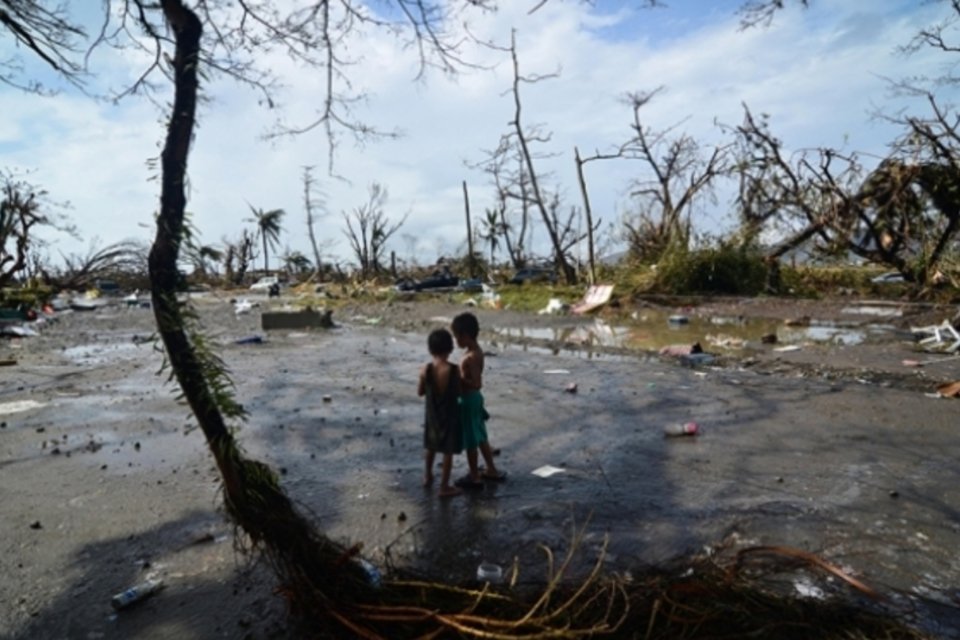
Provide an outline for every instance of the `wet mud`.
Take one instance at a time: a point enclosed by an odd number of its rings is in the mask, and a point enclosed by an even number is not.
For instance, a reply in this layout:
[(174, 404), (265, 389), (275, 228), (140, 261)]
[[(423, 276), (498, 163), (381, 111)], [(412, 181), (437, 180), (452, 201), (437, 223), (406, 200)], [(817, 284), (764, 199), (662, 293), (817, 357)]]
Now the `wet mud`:
[[(578, 528), (586, 532), (570, 578), (588, 571), (608, 539), (605, 568), (621, 573), (723, 545), (779, 544), (815, 552), (903, 603), (914, 623), (942, 637), (960, 637), (960, 467), (956, 455), (956, 401), (927, 396), (939, 381), (960, 378), (960, 360), (907, 369), (901, 360), (921, 357), (908, 337), (912, 310), (864, 311), (883, 307), (845, 303), (797, 328), (783, 325), (810, 310), (791, 306), (767, 317), (742, 307), (638, 309), (612, 317), (570, 319), (478, 310), (488, 353), (485, 386), (490, 436), (508, 480), (447, 500), (422, 487), (422, 407), (415, 394), (416, 371), (426, 359), (425, 334), (463, 309), (443, 300), (342, 309), (335, 330), (262, 332), (257, 311), (237, 317), (225, 298), (196, 301), (252, 418), (237, 433), (244, 450), (277, 468), (288, 491), (331, 537), (364, 543), (364, 555), (373, 562), (456, 582), (471, 581), (482, 562), (519, 567), (521, 581), (542, 581), (547, 569), (542, 545), (562, 556)], [(200, 431), (162, 373), (163, 357), (148, 340), (153, 320), (148, 310), (107, 308), (67, 315), (38, 337), (0, 345), (0, 355), (13, 354), (19, 365), (0, 370), (0, 546), (0, 637), (123, 638), (285, 637), (284, 604), (269, 573), (233, 551), (231, 532), (219, 511), (218, 481)], [(164, 578), (166, 589), (128, 611), (113, 612), (109, 596), (154, 574)], [(705, 366), (656, 355), (660, 346), (695, 341), (718, 358)], [(810, 598), (831, 585), (799, 579), (787, 588)], [(667, 438), (665, 427), (697, 422), (698, 436)], [(547, 464), (562, 470), (546, 478), (532, 473)], [(263, 343), (235, 344), (251, 334), (264, 336)], [(674, 328), (668, 319), (680, 313), (689, 320)], [(770, 332), (778, 336), (774, 345), (759, 341)], [(455, 463), (456, 476), (467, 466), (461, 456)], [(723, 335), (726, 347), (706, 337)]]

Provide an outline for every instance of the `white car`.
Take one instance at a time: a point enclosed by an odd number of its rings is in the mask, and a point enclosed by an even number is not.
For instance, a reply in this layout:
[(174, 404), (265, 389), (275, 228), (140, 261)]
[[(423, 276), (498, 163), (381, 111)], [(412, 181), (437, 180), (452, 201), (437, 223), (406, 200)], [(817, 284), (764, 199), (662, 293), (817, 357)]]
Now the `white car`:
[(893, 271), (894, 272), (888, 272), (877, 276), (871, 279), (871, 282), (876, 284), (899, 283), (905, 283), (905, 278), (901, 273)]
[(279, 279), (275, 276), (267, 276), (261, 278), (249, 287), (250, 291), (268, 291), (271, 287), (275, 285), (279, 286)]

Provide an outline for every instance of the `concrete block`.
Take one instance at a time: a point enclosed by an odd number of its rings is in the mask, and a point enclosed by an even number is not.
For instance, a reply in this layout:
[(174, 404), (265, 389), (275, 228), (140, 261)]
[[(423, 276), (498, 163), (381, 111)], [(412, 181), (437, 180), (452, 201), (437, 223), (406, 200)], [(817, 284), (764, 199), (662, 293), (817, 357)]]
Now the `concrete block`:
[(332, 310), (323, 310), (319, 311), (308, 308), (300, 311), (265, 312), (261, 314), (262, 330), (320, 328), (333, 328)]

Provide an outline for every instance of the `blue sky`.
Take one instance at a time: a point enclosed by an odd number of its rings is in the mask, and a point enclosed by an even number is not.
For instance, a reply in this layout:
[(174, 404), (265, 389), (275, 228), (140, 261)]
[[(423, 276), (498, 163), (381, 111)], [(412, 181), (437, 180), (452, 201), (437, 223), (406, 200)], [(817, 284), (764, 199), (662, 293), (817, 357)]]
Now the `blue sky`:
[[(629, 135), (630, 111), (620, 100), (626, 92), (667, 87), (643, 112), (652, 127), (667, 127), (683, 120), (683, 129), (708, 144), (720, 139), (714, 121), (736, 124), (742, 116), (742, 102), (771, 115), (773, 129), (789, 149), (840, 146), (880, 156), (897, 131), (870, 116), (890, 99), (886, 78), (935, 73), (949, 59), (929, 51), (905, 57), (895, 49), (944, 12), (943, 3), (920, 3), (915, 0), (814, 0), (807, 11), (791, 5), (766, 29), (739, 30), (738, 0), (674, 0), (668, 8), (642, 9), (628, 0), (600, 0), (592, 4), (554, 0), (531, 16), (526, 12), (535, 2), (508, 0), (497, 13), (475, 16), (470, 25), (473, 34), (505, 43), (514, 27), (523, 70), (542, 74), (561, 69), (560, 78), (524, 88), (524, 108), (530, 122), (542, 123), (554, 136), (542, 150), (556, 155), (541, 165), (568, 205), (580, 204), (572, 158), (574, 144), (584, 152), (609, 149)], [(212, 101), (203, 108), (191, 159), (191, 212), (204, 243), (215, 244), (248, 226), (249, 206), (287, 210), (281, 243), (308, 254), (300, 178), (302, 166), (315, 164), (329, 212), (321, 230), (331, 258), (348, 259), (341, 214), (365, 202), (367, 184), (376, 179), (389, 189), (388, 214), (409, 217), (392, 246), (403, 258), (412, 253), (423, 264), (456, 250), (463, 241), (461, 180), (468, 180), (474, 213), (493, 204), (493, 191), (483, 173), (468, 167), (494, 146), (512, 116), (509, 61), (501, 54), (477, 49), (467, 53), (493, 68), (450, 79), (434, 75), (417, 84), (414, 55), (384, 34), (373, 34), (351, 50), (364, 52), (350, 71), (357, 87), (370, 95), (358, 114), (367, 122), (404, 131), (402, 138), (356, 146), (346, 139), (337, 154), (337, 170), (346, 180), (325, 176), (326, 142), (319, 132), (267, 141), (263, 137), (278, 114), (291, 123), (308, 121), (323, 97), (323, 79), (278, 54), (264, 60), (287, 81), (282, 112), (259, 107), (256, 94), (221, 79), (206, 86)], [(82, 241), (50, 234), (51, 254), (83, 252), (94, 237), (102, 243), (150, 236), (159, 193), (150, 159), (158, 155), (164, 132), (162, 112), (146, 100), (131, 97), (116, 104), (100, 102), (69, 88), (54, 98), (34, 97), (0, 85), (0, 166), (26, 171), (57, 200), (72, 203), (67, 213), (82, 231)], [(608, 223), (618, 223), (632, 210), (628, 187), (642, 167), (622, 161), (590, 166), (587, 174), (595, 211)], [(98, 88), (123, 85), (140, 64), (135, 58), (102, 52), (94, 61)], [(699, 208), (695, 222), (702, 230), (719, 230), (729, 220), (728, 188), (720, 188), (720, 203)]]

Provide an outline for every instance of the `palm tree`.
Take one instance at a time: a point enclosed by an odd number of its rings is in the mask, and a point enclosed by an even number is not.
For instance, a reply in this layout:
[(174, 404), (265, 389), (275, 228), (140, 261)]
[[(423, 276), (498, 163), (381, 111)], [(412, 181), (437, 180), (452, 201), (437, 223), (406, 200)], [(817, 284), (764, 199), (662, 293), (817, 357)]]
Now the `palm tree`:
[(183, 249), (184, 258), (188, 260), (201, 275), (206, 276), (210, 270), (210, 267), (224, 260), (225, 252), (221, 249), (212, 245), (200, 245), (186, 244)]
[(494, 252), (499, 246), (499, 238), (503, 231), (504, 226), (500, 221), (496, 210), (486, 208), (485, 217), (481, 219), (483, 228), (480, 234), (480, 238), (488, 242), (490, 246), (490, 266), (492, 267), (494, 263)]
[(251, 205), (248, 205), (252, 211), (263, 246), (264, 254), (264, 273), (269, 273), (268, 262), (268, 252), (270, 247), (275, 249), (278, 245), (280, 232), (282, 231), (281, 220), (285, 213), (283, 209), (276, 209), (267, 211), (255, 208)]

